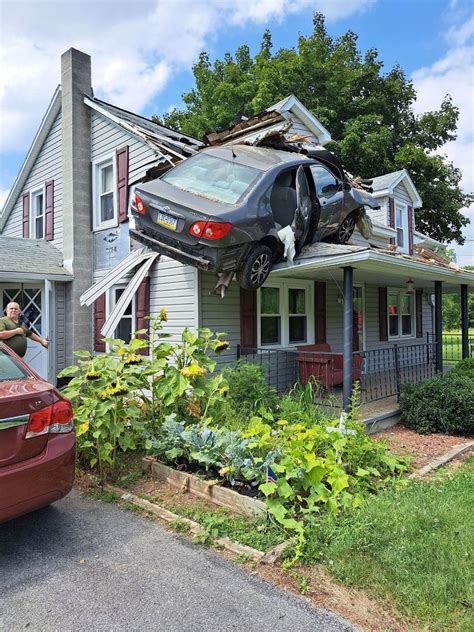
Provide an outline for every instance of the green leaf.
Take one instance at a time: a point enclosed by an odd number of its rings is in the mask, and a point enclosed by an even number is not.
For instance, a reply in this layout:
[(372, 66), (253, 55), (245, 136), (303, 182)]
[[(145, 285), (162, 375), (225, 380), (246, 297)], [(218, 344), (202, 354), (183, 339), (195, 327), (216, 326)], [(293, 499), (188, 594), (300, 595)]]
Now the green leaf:
[(287, 510), (281, 502), (275, 499), (267, 499), (266, 502), (269, 512), (281, 523), (285, 518), (287, 514)]
[(269, 496), (275, 492), (277, 487), (276, 483), (272, 482), (268, 482), (270, 483), (264, 483), (259, 486), (259, 488), (265, 496)]

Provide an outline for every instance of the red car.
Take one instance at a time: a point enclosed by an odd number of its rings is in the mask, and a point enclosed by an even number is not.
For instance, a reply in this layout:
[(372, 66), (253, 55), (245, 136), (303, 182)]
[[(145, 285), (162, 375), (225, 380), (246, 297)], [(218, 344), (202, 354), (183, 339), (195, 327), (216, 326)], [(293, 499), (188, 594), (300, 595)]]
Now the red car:
[(0, 523), (49, 504), (65, 496), (71, 489), (74, 481), (75, 461), (75, 437), (71, 404), (50, 384), (46, 382), (26, 365), (8, 346), (0, 341)]

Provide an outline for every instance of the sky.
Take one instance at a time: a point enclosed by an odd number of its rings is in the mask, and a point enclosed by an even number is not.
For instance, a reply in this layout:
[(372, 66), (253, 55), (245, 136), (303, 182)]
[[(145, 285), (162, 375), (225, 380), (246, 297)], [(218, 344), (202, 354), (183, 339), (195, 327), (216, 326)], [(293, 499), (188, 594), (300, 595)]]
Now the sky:
[[(100, 98), (148, 117), (182, 105), (181, 95), (193, 88), (192, 66), (201, 51), (205, 49), (213, 60), (247, 42), (253, 55), (259, 50), (263, 30), (270, 28), (274, 49), (295, 46), (299, 35), (311, 34), (313, 11), (324, 13), (329, 34), (336, 37), (349, 29), (358, 34), (360, 49), (377, 48), (388, 72), (397, 63), (413, 81), (417, 92), (416, 113), (437, 109), (447, 92), (460, 109), (457, 140), (446, 144), (441, 150), (463, 173), (462, 188), (474, 192), (474, 13), (472, 0), (39, 0), (0, 0), (0, 208), (8, 195), (60, 78), (60, 55), (72, 46), (91, 55), (94, 93)], [(472, 221), (464, 231), (466, 245), (455, 248), (459, 265), (474, 265), (474, 205), (463, 211)]]

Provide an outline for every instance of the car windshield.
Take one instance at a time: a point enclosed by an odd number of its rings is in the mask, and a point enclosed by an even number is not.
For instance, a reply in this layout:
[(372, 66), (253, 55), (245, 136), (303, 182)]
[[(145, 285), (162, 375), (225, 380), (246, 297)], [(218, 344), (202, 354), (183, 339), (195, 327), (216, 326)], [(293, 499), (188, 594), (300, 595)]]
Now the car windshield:
[(165, 174), (162, 180), (180, 189), (220, 202), (234, 204), (246, 193), (254, 181), (263, 173), (255, 168), (204, 154), (199, 154), (183, 162)]
[(6, 352), (0, 349), (0, 382), (6, 381), (19, 380), (28, 378), (29, 376)]

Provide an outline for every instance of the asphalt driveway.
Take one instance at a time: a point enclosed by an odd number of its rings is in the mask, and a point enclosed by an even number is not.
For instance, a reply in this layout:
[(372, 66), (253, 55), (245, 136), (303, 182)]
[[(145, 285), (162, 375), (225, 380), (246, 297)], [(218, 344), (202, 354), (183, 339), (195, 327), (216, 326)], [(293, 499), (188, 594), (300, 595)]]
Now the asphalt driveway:
[(74, 490), (67, 498), (50, 507), (0, 526), (0, 631), (26, 630), (156, 630), (169, 632), (246, 630), (245, 632), (347, 631), (356, 629), (335, 615), (309, 607), (304, 601), (285, 594), (208, 551), (170, 534), (158, 525), (112, 506), (83, 498)]

